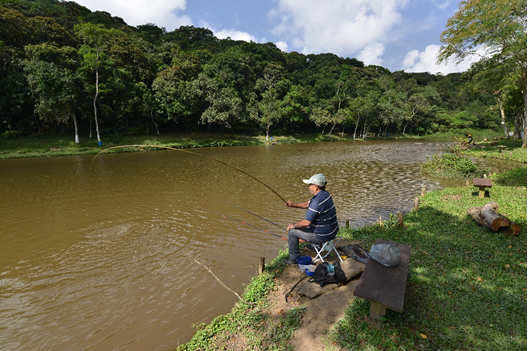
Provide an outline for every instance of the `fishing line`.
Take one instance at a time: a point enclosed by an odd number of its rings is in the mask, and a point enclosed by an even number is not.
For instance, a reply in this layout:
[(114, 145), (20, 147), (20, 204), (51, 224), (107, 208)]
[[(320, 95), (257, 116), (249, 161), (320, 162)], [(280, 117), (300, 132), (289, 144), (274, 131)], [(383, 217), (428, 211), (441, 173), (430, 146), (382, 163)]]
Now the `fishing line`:
[(134, 145), (124, 145), (107, 148), (99, 152), (93, 159), (91, 163), (90, 168), (89, 174), (91, 174), (92, 167), (95, 160), (100, 154), (109, 150), (123, 148), (129, 148), (134, 147), (143, 148), (147, 147), (167, 149), (170, 150), (183, 152), (198, 156), (204, 157), (217, 162), (223, 164), (244, 174), (257, 181), (266, 187), (270, 190), (276, 195), (286, 204), (286, 200), (273, 189), (265, 183), (254, 176), (240, 169), (225, 162), (209, 156), (190, 151), (186, 150), (169, 147), (165, 146), (153, 145)]
[(200, 210), (208, 213), (212, 213), (232, 220), (249, 226), (256, 229), (264, 231), (265, 233), (273, 235), (280, 238), (284, 240), (288, 240), (288, 239), (280, 235), (267, 230), (256, 226), (249, 223), (220, 213), (202, 208), (198, 206), (194, 206)]
[[(250, 211), (236, 205), (230, 203), (226, 201), (215, 197), (215, 200), (217, 200), (227, 204), (231, 206), (241, 210), (252, 215), (261, 219), (283, 230), (285, 230), (287, 229), (278, 224), (273, 222), (270, 220), (254, 213)], [(204, 205), (205, 203), (205, 198), (204, 200)]]

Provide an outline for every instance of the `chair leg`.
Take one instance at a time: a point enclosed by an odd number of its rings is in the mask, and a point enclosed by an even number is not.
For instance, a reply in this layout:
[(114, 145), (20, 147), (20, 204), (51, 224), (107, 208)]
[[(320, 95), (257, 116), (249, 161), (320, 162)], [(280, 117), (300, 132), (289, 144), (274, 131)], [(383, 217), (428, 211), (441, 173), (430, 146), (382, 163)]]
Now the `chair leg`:
[[(316, 262), (320, 260), (323, 262), (326, 257), (334, 251), (336, 254), (339, 260), (343, 263), (343, 261), (338, 251), (337, 250), (335, 245), (339, 242), (340, 239), (338, 238), (335, 243), (334, 239), (322, 244), (320, 249), (318, 251), (318, 246), (314, 244), (312, 244), (316, 252), (316, 259), (313, 261)], [(325, 255), (321, 255), (324, 250), (325, 245), (329, 245), (331, 246), (327, 253)]]
[(323, 262), (324, 262), (324, 258), (321, 254), (323, 250), (323, 245), (319, 248), (318, 249), (318, 244), (310, 244), (313, 246), (316, 253), (316, 257), (314, 261), (312, 262), (314, 263), (321, 260)]

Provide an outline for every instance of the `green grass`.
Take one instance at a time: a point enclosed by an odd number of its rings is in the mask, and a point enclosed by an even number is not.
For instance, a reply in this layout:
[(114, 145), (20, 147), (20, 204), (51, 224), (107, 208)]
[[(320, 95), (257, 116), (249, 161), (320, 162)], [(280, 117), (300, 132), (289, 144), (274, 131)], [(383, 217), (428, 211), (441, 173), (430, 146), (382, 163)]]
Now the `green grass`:
[[(465, 128), (463, 129), (451, 129), (450, 131), (439, 133), (435, 133), (429, 136), (431, 137), (440, 138), (453, 138), (454, 136), (458, 136), (466, 140), (468, 134), (472, 134), (474, 142), (480, 142), (484, 139), (494, 140), (494, 138), (500, 139), (504, 134), (503, 129), (496, 130), (488, 129), (471, 129)], [(517, 143), (520, 144), (520, 142)]]
[[(55, 136), (27, 137), (15, 139), (0, 137), (0, 159), (15, 158), (43, 157), (96, 154), (107, 148), (124, 145), (153, 145), (177, 148), (193, 148), (262, 145), (271, 144), (264, 136), (248, 136), (229, 134), (195, 133), (175, 134), (159, 136), (109, 136), (103, 139), (103, 145), (99, 146), (95, 138), (82, 141), (79, 145), (74, 142), (71, 136)], [(273, 137), (273, 143), (280, 144), (290, 144), (323, 141), (332, 141), (347, 140), (337, 135), (330, 136), (317, 133)], [(134, 152), (143, 151), (139, 148), (112, 149), (108, 152)]]
[[(373, 226), (342, 232), (344, 237), (360, 240), (369, 248), (378, 238), (409, 244), (412, 248), (403, 314), (389, 312), (383, 321), (372, 321), (369, 317), (369, 303), (356, 297), (347, 309), (345, 318), (336, 325), (330, 334), (330, 338), (346, 349), (371, 350), (427, 349), (474, 350), (527, 350), (527, 281), (526, 277), (527, 211), (527, 168), (519, 168), (506, 173), (494, 175), (494, 184), (486, 198), (479, 199), (474, 187), (450, 188), (427, 194), (422, 198), (419, 210), (408, 213), (405, 217), (405, 228), (401, 229), (389, 221), (383, 227)], [(499, 212), (521, 226), (521, 234), (516, 237), (509, 237), (478, 226), (466, 213), (468, 208), (483, 205), (494, 200), (499, 204)]]
[[(521, 147), (521, 141), (517, 141), (515, 144), (513, 140), (503, 140), (492, 141), (493, 144), (495, 142), (499, 144), (497, 145), (490, 145), (491, 142), (477, 142), (476, 145), (465, 150), (462, 150), (462, 154), (477, 157), (483, 157), (503, 159), (519, 162), (527, 163), (527, 149)], [(507, 146), (502, 152), (499, 151), (498, 145)]]

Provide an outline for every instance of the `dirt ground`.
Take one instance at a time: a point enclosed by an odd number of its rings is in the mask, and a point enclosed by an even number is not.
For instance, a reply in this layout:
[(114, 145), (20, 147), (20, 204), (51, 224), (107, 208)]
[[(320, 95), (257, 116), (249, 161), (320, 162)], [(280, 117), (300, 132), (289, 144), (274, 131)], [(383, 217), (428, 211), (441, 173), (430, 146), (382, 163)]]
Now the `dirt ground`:
[[(277, 289), (269, 294), (269, 309), (263, 312), (272, 316), (279, 316), (301, 306), (305, 306), (302, 324), (293, 337), (289, 340), (289, 344), (296, 350), (311, 351), (321, 350), (332, 351), (342, 350), (341, 348), (325, 340), (324, 334), (340, 319), (344, 316), (344, 312), (353, 298), (353, 293), (358, 281), (358, 276), (350, 280), (345, 284), (340, 286), (332, 284), (333, 289), (311, 299), (305, 296), (297, 294), (297, 290), (310, 279), (306, 274), (301, 272), (297, 265), (288, 265), (281, 276), (277, 278)], [(244, 339), (233, 335), (228, 345), (223, 345), (231, 350), (246, 350)], [(313, 251), (305, 249), (301, 255), (315, 256)], [(343, 246), (355, 244), (355, 242), (342, 241), (338, 246)], [(337, 258), (326, 260), (332, 263)]]
[[(324, 341), (324, 332), (330, 330), (335, 323), (344, 316), (344, 311), (350, 303), (353, 298), (353, 293), (358, 281), (357, 278), (348, 281), (345, 285), (337, 286), (334, 289), (312, 299), (296, 294), (295, 290), (288, 295), (288, 303), (284, 297), (292, 288), (294, 284), (300, 285), (307, 281), (306, 275), (300, 271), (296, 265), (290, 265), (285, 270), (283, 274), (280, 278), (281, 282), (280, 288), (269, 296), (272, 308), (286, 311), (293, 308), (305, 305), (306, 307), (301, 326), (290, 341), (290, 345), (296, 350), (312, 351), (321, 350), (342, 350), (337, 346)], [(339, 246), (343, 246), (353, 244), (348, 242), (342, 241)], [(301, 253), (313, 256), (314, 252), (309, 251)], [(297, 284), (302, 277), (302, 282)]]

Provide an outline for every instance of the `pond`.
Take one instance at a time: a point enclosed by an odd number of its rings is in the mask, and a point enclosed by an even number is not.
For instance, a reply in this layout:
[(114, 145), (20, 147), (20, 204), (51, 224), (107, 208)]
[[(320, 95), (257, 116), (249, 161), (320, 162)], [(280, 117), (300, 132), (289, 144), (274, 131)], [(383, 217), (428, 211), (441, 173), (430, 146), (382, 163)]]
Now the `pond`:
[(182, 152), (166, 151), (99, 155), (90, 168), (93, 156), (0, 160), (0, 214), (0, 331), (0, 345), (7, 350), (168, 350), (188, 341), (195, 332), (194, 324), (210, 322), (215, 317), (230, 311), (237, 299), (195, 260), (208, 266), (223, 283), (239, 293), (256, 273), (260, 256), (270, 262), (286, 246), (284, 229), (291, 221), (303, 219), (304, 210), (288, 209), (281, 198), (298, 202), (308, 200), (311, 195), (302, 180), (317, 172), (325, 174), (337, 208), (341, 226), (348, 220), (355, 227), (373, 223), (380, 217), (387, 219), (398, 211), (408, 212), (422, 188), (432, 191), (448, 185), (418, 175), (419, 164), (427, 157), (446, 149), (449, 142), (377, 141), (342, 142), (201, 149), (192, 150), (239, 168), (257, 178), (277, 193), (245, 174), (214, 160)]

